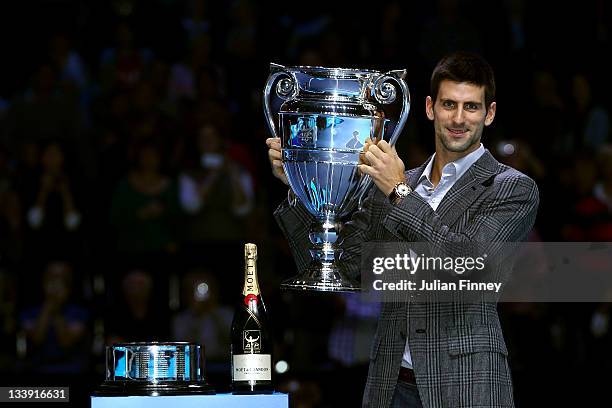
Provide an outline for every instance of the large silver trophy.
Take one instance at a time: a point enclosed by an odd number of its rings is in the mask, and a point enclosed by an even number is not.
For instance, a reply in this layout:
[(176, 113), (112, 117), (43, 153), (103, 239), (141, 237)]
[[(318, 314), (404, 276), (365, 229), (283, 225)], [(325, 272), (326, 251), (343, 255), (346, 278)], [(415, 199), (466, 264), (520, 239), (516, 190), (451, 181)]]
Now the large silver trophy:
[(385, 73), (369, 70), (314, 67), (287, 67), (271, 63), (270, 72), (264, 91), (264, 107), (270, 131), (281, 140), (283, 166), (293, 194), (316, 219), (309, 232), (312, 261), (305, 271), (281, 283), (281, 289), (328, 291), (359, 291), (359, 284), (342, 273), (339, 262), (342, 251), (336, 244), (339, 219), (352, 211), (373, 183), (369, 177), (359, 173), (358, 166), (363, 148), (369, 138), (374, 144), (383, 139), (394, 145), (406, 121), (410, 106), (410, 95), (404, 79), (406, 70), (398, 70)]

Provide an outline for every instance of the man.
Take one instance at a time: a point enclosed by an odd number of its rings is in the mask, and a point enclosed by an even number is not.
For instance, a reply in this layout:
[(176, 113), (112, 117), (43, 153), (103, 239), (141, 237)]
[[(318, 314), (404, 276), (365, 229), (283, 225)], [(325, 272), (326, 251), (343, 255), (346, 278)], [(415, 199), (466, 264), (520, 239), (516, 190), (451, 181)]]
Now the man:
[(364, 145), (359, 139), (359, 131), (354, 131), (352, 134), (352, 138), (347, 142), (345, 147), (351, 149), (359, 149), (363, 147), (364, 147)]
[[(353, 277), (359, 273), (361, 243), (371, 241), (427, 242), (440, 246), (445, 244), (518, 242), (524, 240), (534, 223), (539, 200), (537, 186), (533, 180), (514, 169), (499, 163), (481, 144), (482, 130), (493, 122), (496, 111), (494, 74), (490, 65), (477, 55), (459, 52), (444, 57), (435, 68), (431, 80), (431, 95), (426, 98), (426, 115), (434, 124), (436, 152), (428, 161), (418, 168), (404, 172), (404, 166), (394, 147), (383, 141), (365, 146), (365, 162), (359, 165), (360, 172), (371, 176), (376, 186), (364, 202), (363, 210), (356, 212), (340, 233), (344, 264)], [(507, 351), (494, 302), (470, 303), (438, 303), (409, 301), (398, 303), (384, 303), (371, 351), (369, 373), (363, 400), (363, 407), (513, 407), (511, 374), (507, 362)], [(275, 213), (279, 225), (288, 238), (299, 268), (304, 267), (309, 215), (301, 205), (289, 206), (285, 202)], [(268, 139), (269, 155), (275, 175), (286, 183), (280, 159), (279, 139)]]

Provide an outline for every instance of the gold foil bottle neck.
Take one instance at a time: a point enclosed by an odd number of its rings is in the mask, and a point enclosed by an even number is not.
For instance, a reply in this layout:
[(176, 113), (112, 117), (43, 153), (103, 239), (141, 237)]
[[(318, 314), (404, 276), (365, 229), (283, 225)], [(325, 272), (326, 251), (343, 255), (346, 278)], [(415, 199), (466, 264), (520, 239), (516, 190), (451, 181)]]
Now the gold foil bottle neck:
[(243, 296), (252, 295), (258, 296), (260, 293), (257, 277), (257, 269), (256, 265), (257, 257), (257, 245), (248, 242), (245, 246), (245, 272), (243, 292)]
[(245, 258), (253, 258), (257, 259), (257, 247), (256, 245), (251, 243), (247, 243), (244, 247), (245, 254)]

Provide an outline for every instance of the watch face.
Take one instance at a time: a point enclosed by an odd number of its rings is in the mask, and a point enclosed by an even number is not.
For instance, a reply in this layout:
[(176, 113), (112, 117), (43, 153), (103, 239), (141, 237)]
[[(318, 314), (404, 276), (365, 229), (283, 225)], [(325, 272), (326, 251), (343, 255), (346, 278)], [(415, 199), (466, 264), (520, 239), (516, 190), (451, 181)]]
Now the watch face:
[(401, 184), (397, 186), (397, 193), (402, 196), (407, 196), (410, 192), (410, 188), (405, 184)]

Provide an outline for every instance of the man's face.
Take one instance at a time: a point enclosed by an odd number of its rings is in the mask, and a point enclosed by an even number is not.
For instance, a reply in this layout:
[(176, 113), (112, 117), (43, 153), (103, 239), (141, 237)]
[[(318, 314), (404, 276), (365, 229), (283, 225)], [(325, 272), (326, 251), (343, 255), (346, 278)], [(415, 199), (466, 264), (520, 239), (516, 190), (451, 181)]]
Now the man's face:
[(454, 153), (463, 156), (479, 148), (483, 127), (492, 124), (495, 115), (496, 103), (492, 102), (487, 111), (485, 104), (485, 87), (464, 82), (460, 83), (444, 79), (440, 84), (435, 104), (429, 95), (426, 100), (426, 113), (428, 118), (434, 122), (436, 141), (436, 151), (440, 153)]

